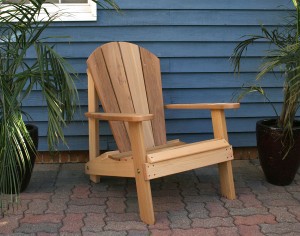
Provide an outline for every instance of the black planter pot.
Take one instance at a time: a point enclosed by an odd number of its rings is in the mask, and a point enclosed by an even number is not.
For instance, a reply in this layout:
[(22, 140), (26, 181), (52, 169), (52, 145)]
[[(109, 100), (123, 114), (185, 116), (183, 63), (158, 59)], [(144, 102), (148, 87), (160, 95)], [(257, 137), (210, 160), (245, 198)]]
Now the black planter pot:
[[(29, 184), (31, 178), (32, 172), (36, 158), (36, 153), (30, 148), (28, 148), (29, 154), (30, 156), (30, 160), (25, 160), (25, 164), (26, 170), (24, 175), (21, 181), (21, 186), (20, 191), (22, 192), (26, 189)], [(26, 127), (32, 140), (36, 150), (37, 150), (38, 146), (38, 127), (34, 125), (30, 124), (26, 124)]]
[(288, 185), (293, 181), (299, 167), (300, 163), (300, 121), (295, 121), (293, 130), (294, 134), (294, 145), (286, 157), (284, 159), (284, 154), (282, 142), (282, 129), (276, 127), (276, 119), (270, 119), (268, 120), (262, 120), (257, 122), (256, 127), (257, 145), (260, 163), (266, 178), (268, 182), (272, 184), (281, 186)]

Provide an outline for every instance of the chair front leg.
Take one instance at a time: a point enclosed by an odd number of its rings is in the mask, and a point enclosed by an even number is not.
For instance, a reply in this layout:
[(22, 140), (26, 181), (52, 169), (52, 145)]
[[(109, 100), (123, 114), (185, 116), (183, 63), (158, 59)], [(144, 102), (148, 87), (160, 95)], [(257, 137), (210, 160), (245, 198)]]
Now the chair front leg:
[(142, 122), (129, 122), (129, 134), (131, 143), (133, 158), (135, 172), (135, 176), (137, 192), (140, 214), (142, 221), (148, 224), (154, 224), (155, 221), (154, 214), (152, 198), (150, 182), (149, 180), (145, 180), (144, 165), (146, 162), (146, 152), (144, 140)]
[[(230, 161), (225, 161), (227, 162), (219, 163), (218, 166), (220, 179), (221, 195), (231, 200), (236, 198), (234, 183), (232, 169), (232, 162)], [(212, 121), (213, 127), (214, 137), (216, 138), (220, 138), (224, 139), (228, 141), (228, 137), (226, 123), (225, 114), (223, 109), (219, 109), (217, 110), (211, 110)]]

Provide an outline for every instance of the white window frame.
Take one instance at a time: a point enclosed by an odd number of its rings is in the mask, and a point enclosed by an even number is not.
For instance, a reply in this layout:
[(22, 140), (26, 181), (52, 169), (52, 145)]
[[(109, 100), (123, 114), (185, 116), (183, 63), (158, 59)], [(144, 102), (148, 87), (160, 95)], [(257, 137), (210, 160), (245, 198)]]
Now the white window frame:
[[(54, 21), (96, 21), (97, 19), (97, 4), (91, 0), (87, 0), (89, 1), (86, 3), (73, 3), (58, 4), (60, 3), (52, 4), (46, 4), (48, 3), (43, 4), (43, 7), (45, 7), (50, 15), (52, 14), (59, 13), (60, 16)], [(39, 19), (44, 20), (42, 19), (48, 18), (47, 17), (46, 13), (41, 12), (39, 16)], [(9, 7), (9, 4), (7, 4), (7, 7)]]
[(43, 4), (43, 5), (47, 10), (50, 14), (58, 12), (62, 13), (60, 17), (56, 20), (61, 21), (96, 21), (97, 19), (97, 4), (91, 0), (88, 0), (88, 3), (64, 4)]

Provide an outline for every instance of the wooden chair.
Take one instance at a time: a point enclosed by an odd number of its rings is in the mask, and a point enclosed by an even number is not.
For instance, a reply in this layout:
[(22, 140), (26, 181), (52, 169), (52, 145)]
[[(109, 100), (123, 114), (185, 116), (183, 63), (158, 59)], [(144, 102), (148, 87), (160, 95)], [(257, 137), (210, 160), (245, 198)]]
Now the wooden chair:
[[(100, 176), (115, 176), (135, 178), (141, 220), (148, 224), (154, 224), (155, 220), (151, 193), (150, 180), (161, 177), (218, 163), (220, 178), (221, 194), (229, 199), (235, 199), (235, 193), (231, 161), (233, 157), (232, 147), (228, 142), (227, 132), (224, 113), (224, 109), (238, 108), (239, 104), (235, 103), (189, 104), (172, 104), (163, 106), (163, 102), (160, 67), (159, 59), (147, 50), (134, 44), (123, 42), (111, 42), (97, 48), (89, 57), (87, 61), (88, 87), (88, 110), (87, 114), (89, 125), (89, 150), (90, 160), (86, 165), (86, 172), (94, 182), (100, 182)], [(211, 110), (214, 139), (188, 144), (182, 142), (178, 140), (167, 141), (164, 117), (164, 108), (171, 109), (207, 109)], [(99, 155), (99, 120), (108, 120), (119, 150), (109, 152)], [(98, 112), (99, 98), (105, 112)]]

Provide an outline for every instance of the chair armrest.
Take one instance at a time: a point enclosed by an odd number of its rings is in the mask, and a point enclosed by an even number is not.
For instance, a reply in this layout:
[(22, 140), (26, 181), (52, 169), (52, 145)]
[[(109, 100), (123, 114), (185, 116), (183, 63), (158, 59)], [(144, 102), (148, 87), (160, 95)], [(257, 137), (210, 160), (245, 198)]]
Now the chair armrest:
[(171, 104), (165, 105), (165, 108), (170, 109), (201, 109), (216, 110), (231, 109), (235, 109), (240, 107), (240, 103), (196, 103), (194, 104)]
[(102, 120), (115, 121), (135, 122), (138, 122), (145, 121), (153, 119), (154, 115), (153, 114), (149, 114), (123, 113), (110, 113), (92, 112), (88, 112), (84, 114), (86, 117), (91, 118)]

